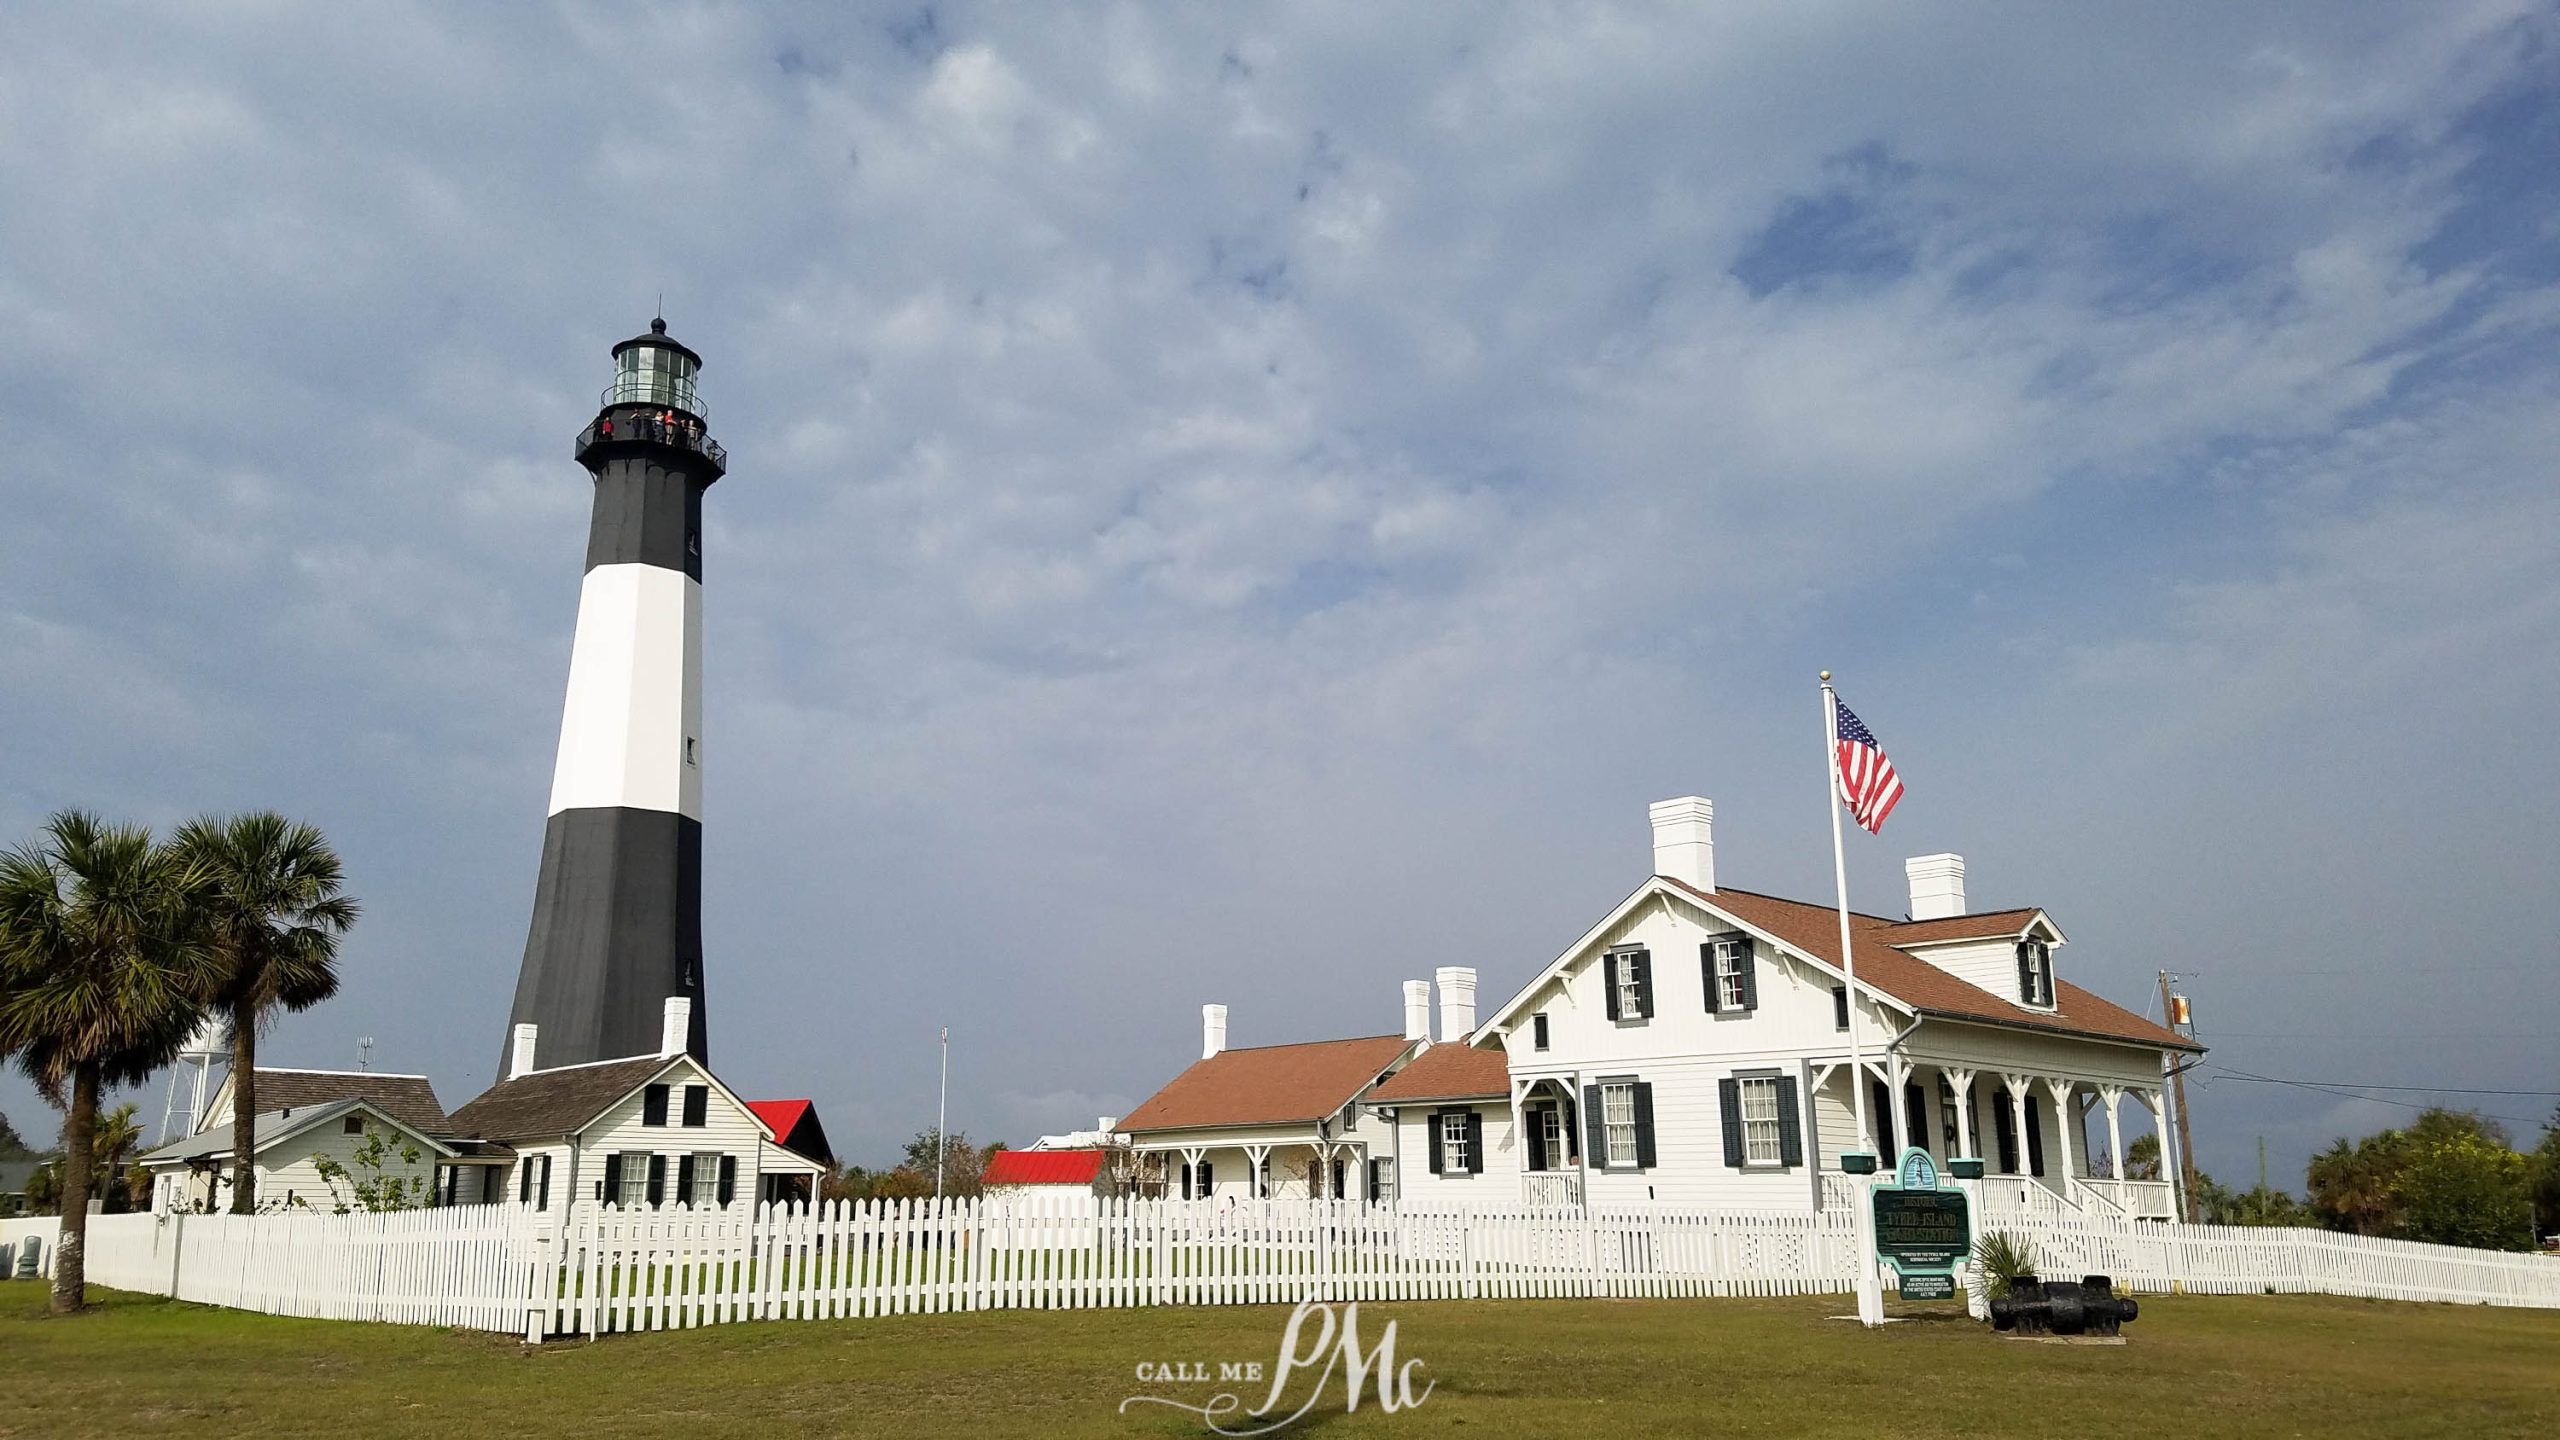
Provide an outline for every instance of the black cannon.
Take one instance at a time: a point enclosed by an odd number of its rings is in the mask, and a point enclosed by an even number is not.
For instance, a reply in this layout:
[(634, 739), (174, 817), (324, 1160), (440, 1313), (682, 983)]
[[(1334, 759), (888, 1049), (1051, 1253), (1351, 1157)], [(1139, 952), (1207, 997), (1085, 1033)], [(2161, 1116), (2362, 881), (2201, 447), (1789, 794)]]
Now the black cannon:
[(2139, 1315), (2135, 1299), (2114, 1295), (2109, 1276), (2089, 1275), (2080, 1282), (2045, 1282), (2030, 1274), (2016, 1277), (2007, 1294), (1989, 1302), (1994, 1329), (2030, 1335), (2082, 1336), (2113, 1336)]

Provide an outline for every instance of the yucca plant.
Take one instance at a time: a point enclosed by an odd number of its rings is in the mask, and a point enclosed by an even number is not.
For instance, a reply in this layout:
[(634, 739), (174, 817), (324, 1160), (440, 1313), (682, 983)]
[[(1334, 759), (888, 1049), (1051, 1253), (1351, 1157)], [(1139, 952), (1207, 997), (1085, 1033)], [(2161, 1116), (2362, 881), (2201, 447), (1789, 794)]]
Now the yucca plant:
[(1986, 1232), (1977, 1243), (1974, 1253), (1992, 1298), (2008, 1295), (2018, 1277), (2037, 1275), (2039, 1262), (2034, 1246), (2023, 1237), (2006, 1231)]

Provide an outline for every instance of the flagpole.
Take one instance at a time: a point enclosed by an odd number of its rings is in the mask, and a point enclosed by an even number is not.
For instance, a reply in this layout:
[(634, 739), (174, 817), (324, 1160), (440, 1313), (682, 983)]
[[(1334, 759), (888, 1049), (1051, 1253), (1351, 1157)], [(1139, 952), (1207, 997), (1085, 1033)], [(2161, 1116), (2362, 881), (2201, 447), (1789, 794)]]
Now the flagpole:
[[(1841, 959), (1847, 1000), (1851, 1094), (1857, 1148), (1866, 1149), (1870, 1132), (1862, 1045), (1859, 1038), (1859, 1009), (1851, 923), (1846, 892), (1845, 851), (1840, 817), (1844, 801), (1839, 755), (1838, 701), (1830, 683), (1832, 673), (1825, 669), (1820, 675), (1825, 717), (1829, 813), (1834, 854)], [(1883, 1321), (1882, 1297), (1869, 1225), (1871, 1221), (1869, 1206), (1861, 1201), (1856, 1213), (1860, 1242), (1854, 1264), (1859, 1321), (1874, 1327)]]

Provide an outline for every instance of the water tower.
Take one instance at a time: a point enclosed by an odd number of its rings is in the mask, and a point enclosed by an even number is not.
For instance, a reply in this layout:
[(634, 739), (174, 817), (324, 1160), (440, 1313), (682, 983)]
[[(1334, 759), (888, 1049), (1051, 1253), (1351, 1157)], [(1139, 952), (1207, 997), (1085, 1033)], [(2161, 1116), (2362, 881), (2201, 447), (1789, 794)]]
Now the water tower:
[[(181, 1049), (172, 1065), (170, 1086), (158, 1143), (163, 1144), (195, 1134), (203, 1119), (208, 1095), (210, 1070), (218, 1062), (228, 1062), (232, 1053), (232, 1031), (227, 1017), (213, 1015), (202, 1021)], [(180, 1093), (183, 1088), (188, 1093), (181, 1125)]]

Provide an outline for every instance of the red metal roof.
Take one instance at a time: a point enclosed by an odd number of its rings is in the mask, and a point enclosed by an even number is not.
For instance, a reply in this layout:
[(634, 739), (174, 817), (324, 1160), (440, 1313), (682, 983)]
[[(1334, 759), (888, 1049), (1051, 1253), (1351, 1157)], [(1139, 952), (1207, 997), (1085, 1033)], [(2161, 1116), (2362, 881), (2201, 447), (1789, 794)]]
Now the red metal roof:
[(753, 1100), (745, 1102), (749, 1109), (772, 1130), (777, 1142), (786, 1141), (803, 1116), (811, 1109), (812, 1101), (805, 1099), (783, 1099), (779, 1100)]
[(990, 1159), (982, 1180), (985, 1185), (1091, 1184), (1099, 1173), (1107, 1153), (1101, 1148), (1045, 1150), (997, 1151)]

